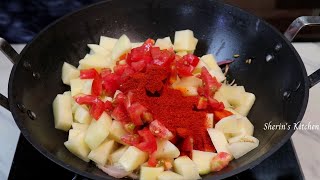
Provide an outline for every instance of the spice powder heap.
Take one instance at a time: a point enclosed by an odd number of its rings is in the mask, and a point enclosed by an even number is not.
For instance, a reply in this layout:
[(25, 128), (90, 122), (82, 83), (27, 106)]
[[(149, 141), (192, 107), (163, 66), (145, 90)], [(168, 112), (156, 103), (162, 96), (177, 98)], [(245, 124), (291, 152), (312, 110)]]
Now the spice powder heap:
[(137, 73), (130, 76), (127, 81), (123, 83), (120, 89), (123, 93), (132, 92), (133, 94), (133, 101), (141, 103), (144, 106), (152, 113), (153, 117), (165, 125), (171, 132), (175, 133), (177, 128), (186, 128), (190, 133), (194, 140), (194, 144), (193, 148), (197, 150), (208, 151), (213, 151), (215, 150), (207, 131), (206, 111), (198, 111), (194, 108), (199, 100), (199, 96), (183, 96), (181, 92), (178, 90), (171, 89), (167, 84), (167, 79), (169, 72), (167, 69), (159, 66), (149, 66), (145, 73)]

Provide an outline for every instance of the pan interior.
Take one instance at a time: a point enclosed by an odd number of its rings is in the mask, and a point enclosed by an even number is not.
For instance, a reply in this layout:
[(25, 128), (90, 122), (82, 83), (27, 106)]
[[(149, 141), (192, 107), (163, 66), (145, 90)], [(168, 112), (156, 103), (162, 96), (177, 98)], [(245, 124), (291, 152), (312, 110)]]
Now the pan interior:
[[(63, 144), (67, 139), (67, 133), (54, 128), (52, 109), (52, 102), (56, 95), (68, 90), (68, 86), (64, 85), (61, 80), (61, 68), (64, 61), (78, 66), (78, 61), (89, 51), (85, 44), (98, 43), (101, 35), (118, 38), (124, 33), (134, 42), (140, 42), (150, 37), (155, 39), (170, 36), (172, 40), (175, 30), (192, 29), (199, 41), (195, 54), (200, 56), (206, 53), (213, 53), (218, 61), (232, 59), (234, 54), (241, 55), (230, 67), (230, 78), (235, 79), (237, 84), (245, 86), (246, 91), (255, 93), (257, 99), (248, 117), (254, 125), (255, 129), (254, 136), (260, 140), (260, 146), (243, 157), (234, 161), (223, 171), (205, 176), (206, 179), (210, 177), (223, 178), (251, 167), (270, 154), (280, 143), (288, 139), (293, 132), (292, 130), (264, 130), (265, 123), (278, 124), (292, 124), (301, 119), (304, 112), (308, 95), (305, 70), (300, 58), (290, 44), (284, 40), (282, 36), (263, 21), (236, 8), (209, 1), (133, 1), (127, 0), (104, 2), (72, 14), (52, 25), (41, 33), (23, 51), (19, 62), (12, 71), (9, 90), (10, 104), (14, 118), (25, 136), (44, 154), (57, 163), (80, 174), (93, 178), (110, 178), (90, 163), (85, 163), (70, 153)], [(31, 121), (26, 113), (21, 113), (17, 107), (16, 103), (21, 103), (36, 114), (37, 118)], [(31, 70), (24, 66), (25, 62), (30, 62)], [(244, 61), (249, 58), (253, 59), (250, 65)], [(39, 73), (41, 78), (34, 78), (33, 73)], [(290, 93), (290, 98), (284, 98), (283, 94)]]

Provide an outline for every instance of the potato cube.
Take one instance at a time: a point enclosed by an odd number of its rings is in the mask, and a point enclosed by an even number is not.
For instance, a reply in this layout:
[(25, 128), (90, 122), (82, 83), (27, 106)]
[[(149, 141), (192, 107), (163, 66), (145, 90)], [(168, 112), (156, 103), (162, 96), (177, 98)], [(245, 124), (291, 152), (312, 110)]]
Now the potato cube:
[(180, 30), (182, 31), (177, 31), (175, 32), (174, 43), (174, 50), (177, 51), (194, 51), (196, 47), (196, 45), (198, 41), (194, 36), (193, 31), (189, 30)]
[(110, 116), (104, 112), (98, 120), (92, 120), (89, 126), (85, 137), (85, 141), (90, 148), (92, 150), (97, 148), (106, 138), (109, 134), (109, 130), (111, 126), (112, 120)]
[(211, 169), (211, 164), (210, 164), (213, 157), (214, 157), (218, 154), (211, 152), (207, 152), (203, 151), (193, 150), (192, 153), (192, 159), (193, 161), (197, 166), (199, 174), (202, 175), (210, 173)]
[(223, 132), (213, 128), (208, 128), (207, 130), (208, 132), (212, 142), (218, 153), (221, 152), (226, 152), (230, 154), (229, 150), (227, 148), (228, 143), (226, 138)]
[(90, 49), (90, 54), (98, 54), (104, 56), (110, 56), (111, 52), (100, 46), (96, 44), (89, 44), (87, 45)]
[(177, 158), (180, 154), (180, 152), (178, 148), (173, 144), (170, 141), (166, 140), (157, 140), (157, 151), (155, 153), (155, 157), (158, 158)]
[(126, 35), (122, 35), (118, 40), (114, 46), (111, 53), (111, 58), (114, 63), (119, 57), (128, 52), (131, 50), (131, 44), (129, 39)]
[(118, 162), (124, 169), (124, 170), (128, 171), (132, 171), (136, 169), (142, 164), (147, 161), (148, 157), (148, 154), (133, 146), (130, 146), (121, 157)]
[(173, 45), (171, 41), (170, 37), (166, 37), (162, 39), (157, 39), (155, 45), (155, 46), (160, 48), (161, 50), (166, 49), (174, 48), (173, 47)]
[(158, 176), (158, 180), (185, 180), (184, 177), (178, 174), (171, 171), (163, 171), (165, 172), (161, 172)]
[(213, 55), (212, 54), (208, 54), (203, 56), (199, 59), (206, 64), (206, 67), (209, 72), (212, 76), (216, 77), (219, 82), (221, 82), (225, 80), (226, 78), (221, 69), (217, 63), (217, 62)]
[(78, 79), (73, 79), (70, 81), (71, 91), (71, 96), (75, 96), (82, 93), (82, 94), (91, 95), (91, 88), (93, 80), (94, 79), (84, 79), (76, 78)]
[(108, 158), (115, 146), (115, 142), (112, 140), (105, 140), (100, 146), (93, 150), (89, 153), (88, 158), (95, 162), (96, 163), (101, 165), (105, 165), (108, 159)]
[(140, 170), (140, 180), (157, 180), (157, 176), (158, 177), (160, 173), (164, 171), (164, 168), (162, 167), (150, 167), (142, 166)]
[(85, 132), (79, 129), (70, 129), (69, 132), (68, 136), (68, 140), (70, 140), (76, 138), (80, 133)]
[(53, 103), (53, 111), (55, 126), (56, 129), (67, 131), (71, 128), (71, 124), (73, 123), (72, 113), (71, 106), (71, 102), (70, 97), (66, 95), (58, 94), (54, 100)]
[(87, 124), (76, 123), (72, 123), (72, 128), (78, 130), (82, 131), (86, 131), (88, 129), (89, 125)]
[(87, 162), (89, 162), (88, 155), (90, 151), (89, 147), (88, 147), (84, 141), (84, 138), (85, 134), (86, 133), (82, 132), (77, 135), (78, 136), (73, 137), (64, 143), (64, 144), (69, 151), (81, 159)]
[(201, 179), (201, 177), (199, 175), (198, 170), (196, 165), (189, 157), (185, 156), (182, 156), (175, 159), (173, 164), (175, 172), (176, 172), (184, 177), (184, 179), (191, 179), (189, 180)]
[(116, 121), (118, 120), (113, 120), (112, 123), (110, 130), (110, 135), (109, 135), (111, 139), (113, 139), (117, 142), (123, 144), (124, 144), (121, 139), (121, 137), (129, 133), (126, 131), (121, 123), (122, 122)]
[(62, 67), (62, 80), (64, 84), (70, 85), (70, 80), (73, 79), (78, 78), (80, 74), (80, 72), (77, 68), (66, 62), (65, 61)]
[(99, 45), (105, 49), (111, 51), (112, 51), (113, 48), (118, 40), (118, 39), (108, 37), (104, 36), (100, 36), (100, 41)]
[(92, 118), (91, 117), (88, 110), (84, 107), (82, 106), (78, 106), (77, 110), (75, 112), (74, 117), (75, 121), (83, 124), (88, 124), (90, 123)]
[(81, 65), (81, 68), (79, 69), (85, 69), (94, 68), (98, 71), (99, 71), (104, 68), (110, 68), (112, 64), (110, 57), (104, 55), (98, 54), (92, 54), (86, 58), (79, 61), (79, 65)]

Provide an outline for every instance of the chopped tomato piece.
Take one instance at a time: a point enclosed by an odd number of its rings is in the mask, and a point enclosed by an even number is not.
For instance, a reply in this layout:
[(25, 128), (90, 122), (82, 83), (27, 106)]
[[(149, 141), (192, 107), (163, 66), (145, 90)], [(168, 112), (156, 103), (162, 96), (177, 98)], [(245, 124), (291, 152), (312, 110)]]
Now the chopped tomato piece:
[(145, 70), (147, 64), (142, 58), (142, 60), (134, 62), (131, 63), (131, 67), (137, 72), (140, 72)]
[(105, 110), (103, 100), (102, 102), (99, 98), (95, 104), (92, 104), (92, 105), (89, 111), (90, 115), (96, 120), (98, 120), (104, 111)]
[(188, 137), (184, 139), (181, 145), (181, 150), (183, 151), (192, 152), (193, 148), (193, 146), (194, 142), (192, 137), (190, 136), (188, 136)]
[(125, 97), (124, 93), (121, 92), (117, 94), (113, 102), (115, 105), (119, 105), (120, 104), (124, 105), (126, 100), (126, 95)]
[(104, 109), (110, 116), (114, 108), (112, 102), (108, 101), (107, 101), (105, 102), (104, 103)]
[(223, 110), (225, 108), (223, 103), (222, 102), (218, 102), (216, 99), (212, 98), (208, 98), (208, 102), (213, 111), (219, 110)]
[(172, 65), (171, 66), (171, 70), (170, 74), (169, 83), (172, 84), (177, 81), (178, 74), (177, 73), (176, 65), (174, 64)]
[(142, 46), (135, 48), (133, 48), (126, 58), (126, 62), (131, 65), (132, 62), (135, 62), (143, 60), (147, 63), (149, 63), (152, 59), (150, 50), (154, 43), (154, 40), (150, 39), (147, 39)]
[(154, 64), (164, 67), (167, 67), (172, 63), (175, 58), (175, 56), (174, 52), (165, 49), (161, 51), (159, 47), (152, 47), (151, 50), (152, 59), (154, 59), (151, 61), (153, 65)]
[(190, 130), (189, 130), (185, 128), (177, 128), (176, 131), (177, 135), (183, 138), (188, 138), (186, 137), (190, 136)]
[(123, 123), (126, 123), (130, 121), (127, 111), (123, 104), (118, 104), (114, 109), (111, 114), (112, 117), (117, 120)]
[(124, 129), (128, 132), (132, 134), (132, 132), (133, 134), (136, 126), (131, 122), (129, 123), (128, 123), (124, 125)]
[(199, 98), (199, 99), (197, 107), (197, 109), (202, 110), (202, 109), (206, 109), (207, 107), (208, 102), (207, 98), (206, 98), (202, 96)]
[(136, 134), (128, 134), (123, 136), (122, 135), (121, 140), (125, 143), (129, 145), (136, 146), (142, 141), (140, 140), (142, 140), (140, 136)]
[(120, 76), (122, 75), (126, 68), (130, 68), (131, 67), (127, 64), (122, 64), (124, 65), (116, 65), (114, 68), (114, 73)]
[(102, 80), (100, 76), (98, 74), (94, 79), (92, 83), (91, 94), (96, 96), (100, 96), (102, 92)]
[(191, 76), (193, 71), (197, 65), (199, 61), (199, 58), (196, 56), (192, 54), (188, 54), (184, 56), (176, 62), (177, 70), (177, 71), (180, 76)]
[(147, 152), (147, 153), (151, 154), (157, 150), (157, 146), (156, 139), (153, 135), (148, 128), (145, 128), (139, 131), (138, 130), (138, 134), (143, 138), (143, 141), (139, 144), (136, 147), (143, 151)]
[(91, 95), (86, 95), (84, 96), (79, 96), (75, 98), (75, 100), (78, 104), (82, 105), (83, 104), (90, 105), (94, 104), (98, 97)]
[(226, 167), (232, 159), (232, 157), (229, 153), (223, 152), (219, 152), (211, 161), (211, 171), (214, 172), (219, 171)]
[(167, 129), (162, 123), (157, 120), (152, 121), (149, 125), (149, 129), (151, 133), (155, 136), (160, 138), (169, 140), (173, 138), (173, 136), (172, 132)]
[(214, 93), (221, 87), (221, 83), (218, 82), (216, 78), (211, 76), (211, 75), (205, 67), (202, 67), (201, 72), (201, 74), (200, 78), (202, 79), (204, 86), (204, 94), (207, 98), (212, 97), (213, 97)]
[(156, 167), (158, 163), (156, 157), (154, 153), (150, 154), (149, 155), (148, 165), (151, 167)]
[(127, 109), (129, 116), (132, 122), (137, 126), (143, 125), (143, 122), (141, 118), (142, 113), (147, 111), (147, 109), (138, 102), (133, 103), (130, 107), (127, 108)]
[(104, 88), (106, 95), (111, 96), (113, 96), (117, 89), (119, 89), (120, 85), (120, 76), (119, 76), (115, 74), (110, 74), (104, 77), (102, 77), (102, 84)]
[(153, 117), (151, 113), (149, 112), (145, 112), (143, 113), (142, 114), (142, 118), (143, 122), (149, 123), (153, 121)]
[(99, 73), (95, 70), (97, 69), (92, 68), (90, 69), (86, 69), (80, 70), (80, 78), (83, 79), (92, 79), (99, 75)]
[(233, 113), (231, 113), (231, 112), (224, 109), (223, 110), (215, 111), (213, 111), (214, 117), (215, 122), (217, 122), (226, 117), (233, 115)]
[(103, 78), (111, 74), (112, 74), (112, 72), (110, 68), (103, 68), (100, 73), (100, 76)]

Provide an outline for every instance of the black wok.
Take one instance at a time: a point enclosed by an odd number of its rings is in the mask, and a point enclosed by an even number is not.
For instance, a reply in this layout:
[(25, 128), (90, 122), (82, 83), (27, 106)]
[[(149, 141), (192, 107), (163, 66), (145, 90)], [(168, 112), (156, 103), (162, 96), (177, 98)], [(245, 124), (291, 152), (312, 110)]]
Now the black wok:
[[(195, 54), (213, 53), (218, 60), (231, 59), (234, 53), (241, 56), (230, 66), (230, 76), (236, 79), (237, 84), (245, 86), (247, 91), (252, 92), (256, 95), (257, 99), (248, 117), (254, 125), (255, 129), (254, 136), (260, 140), (260, 146), (240, 159), (234, 161), (225, 169), (220, 172), (204, 176), (204, 179), (219, 179), (231, 176), (258, 164), (277, 150), (290, 138), (295, 129), (263, 131), (264, 125), (270, 121), (274, 124), (292, 124), (301, 120), (306, 108), (309, 95), (309, 88), (320, 81), (320, 69), (308, 77), (300, 57), (290, 42), (299, 29), (308, 23), (315, 24), (320, 22), (320, 17), (302, 17), (294, 22), (286, 33), (286, 37), (264, 21), (246, 12), (234, 7), (213, 1), (199, 0), (134, 1), (130, 0), (102, 2), (68, 15), (62, 18), (46, 28), (18, 54), (2, 39), (1, 48), (14, 64), (10, 77), (8, 92), (8, 99), (1, 95), (1, 105), (11, 111), (14, 118), (22, 133), (30, 143), (44, 155), (56, 163), (74, 172), (92, 179), (113, 179), (89, 163), (86, 163), (73, 155), (64, 147), (63, 142), (67, 140), (67, 133), (55, 129), (52, 110), (52, 101), (57, 94), (69, 89), (61, 82), (61, 68), (64, 60), (76, 66), (79, 60), (88, 52), (86, 44), (99, 42), (99, 36), (103, 35), (117, 38), (124, 33), (133, 41), (142, 41), (149, 37), (156, 38), (170, 35), (172, 39), (176, 30), (189, 29), (193, 30), (199, 41)], [(247, 58), (253, 59), (251, 64), (244, 63)]]

